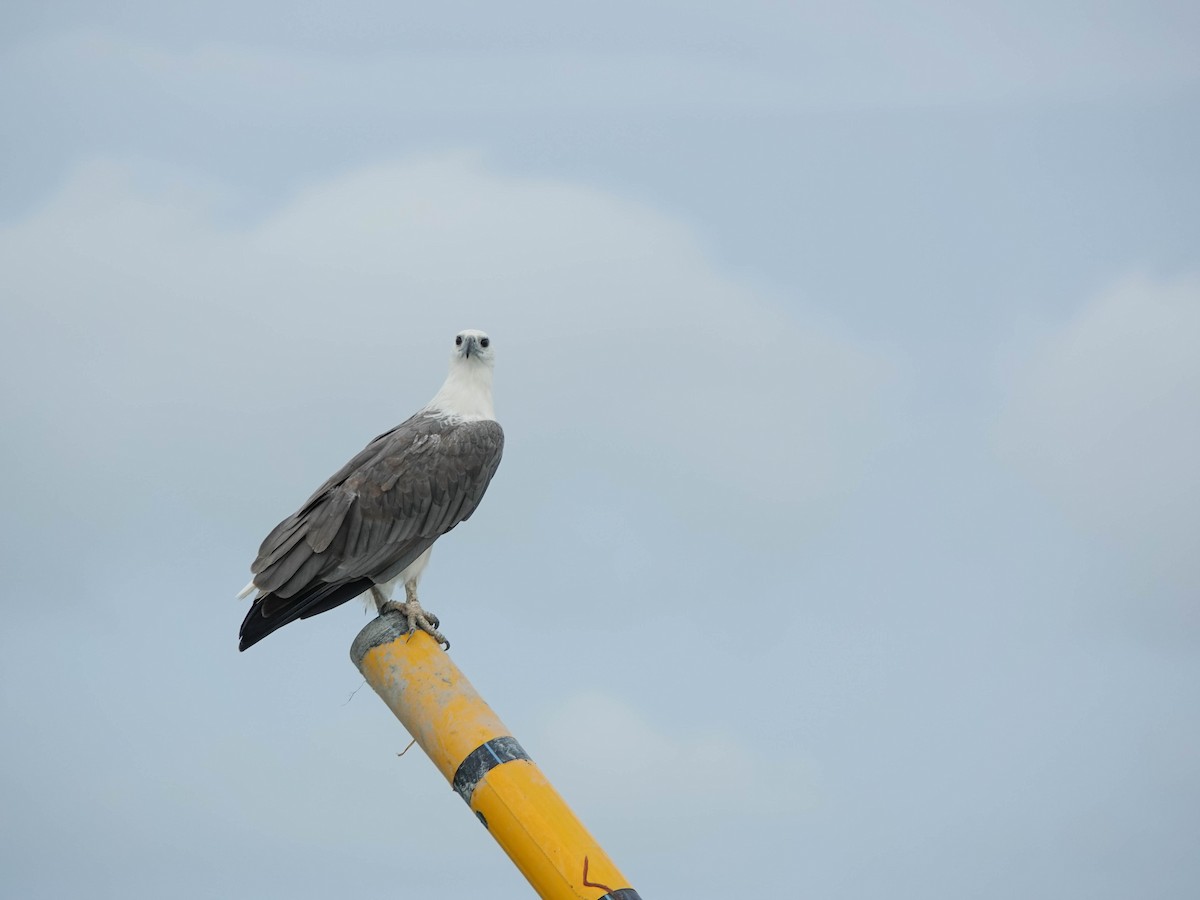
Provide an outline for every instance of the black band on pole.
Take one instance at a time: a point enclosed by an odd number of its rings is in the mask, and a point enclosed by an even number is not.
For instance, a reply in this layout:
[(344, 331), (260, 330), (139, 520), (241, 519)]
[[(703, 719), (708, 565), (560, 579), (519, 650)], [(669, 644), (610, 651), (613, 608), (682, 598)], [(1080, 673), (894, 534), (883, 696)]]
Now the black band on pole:
[[(475, 788), (490, 770), (501, 764), (515, 760), (530, 760), (529, 756), (512, 736), (503, 736), (485, 742), (473, 751), (461, 762), (456, 771), (453, 782), (454, 789), (469, 805)], [(613, 900), (630, 900), (630, 898), (617, 898)]]
[(598, 900), (641, 900), (639, 895), (633, 888), (625, 888), (605, 894)]

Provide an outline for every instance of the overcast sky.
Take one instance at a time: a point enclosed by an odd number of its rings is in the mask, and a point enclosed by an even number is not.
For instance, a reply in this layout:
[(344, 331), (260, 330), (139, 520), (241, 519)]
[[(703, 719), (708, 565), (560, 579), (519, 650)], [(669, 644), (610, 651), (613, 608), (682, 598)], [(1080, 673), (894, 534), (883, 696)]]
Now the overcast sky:
[(472, 326), (493, 336), (505, 459), (479, 513), (437, 546), (421, 589), (463, 669), (645, 897), (1194, 898), (1200, 891), (1200, 32), (1195, 3), (611, 3), (589, 10), (559, 3), (128, 3), (6, 3), (0, 13), (0, 387), (4, 625), (0, 639), (0, 895), (25, 898), (331, 897), (366, 891), (428, 897), (530, 896), (524, 881), (423, 756), (395, 757), (409, 739), (348, 662), (348, 646), (366, 619), (359, 603), (286, 628), (243, 655), (235, 650), (248, 566), (263, 535), (369, 439), (421, 407), (441, 384), (454, 332)]

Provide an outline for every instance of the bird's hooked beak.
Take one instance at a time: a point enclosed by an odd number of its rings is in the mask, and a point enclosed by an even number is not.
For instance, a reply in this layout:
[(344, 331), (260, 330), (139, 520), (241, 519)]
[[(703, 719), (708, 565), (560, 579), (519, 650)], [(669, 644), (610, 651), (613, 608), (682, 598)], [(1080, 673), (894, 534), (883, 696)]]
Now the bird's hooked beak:
[(467, 336), (464, 340), (464, 355), (468, 360), (471, 356), (472, 352), (477, 350), (477, 339), (473, 336)]

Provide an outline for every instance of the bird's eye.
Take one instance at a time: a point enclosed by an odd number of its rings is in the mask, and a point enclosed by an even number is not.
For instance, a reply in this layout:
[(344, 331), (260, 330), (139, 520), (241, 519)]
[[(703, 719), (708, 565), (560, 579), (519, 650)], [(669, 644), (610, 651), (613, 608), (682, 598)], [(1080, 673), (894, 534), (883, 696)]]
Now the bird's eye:
[(479, 342), (481, 347), (486, 348), (490, 345), (490, 339), (484, 336)]
[(455, 340), (456, 346), (461, 346), (463, 339), (461, 335), (457, 335)]

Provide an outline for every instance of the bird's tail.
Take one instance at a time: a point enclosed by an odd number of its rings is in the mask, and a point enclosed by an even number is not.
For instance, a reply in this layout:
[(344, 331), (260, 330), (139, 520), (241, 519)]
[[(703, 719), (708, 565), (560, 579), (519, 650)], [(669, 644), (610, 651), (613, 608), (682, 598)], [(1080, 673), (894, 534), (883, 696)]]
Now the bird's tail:
[[(239, 634), (239, 650), (244, 651), (278, 629), (297, 619), (306, 618), (332, 609), (369, 590), (373, 583), (369, 578), (362, 578), (351, 582), (339, 584), (319, 584), (294, 596), (285, 598), (272, 593), (263, 594), (255, 598), (242, 624)], [(248, 595), (249, 590), (242, 593)]]

